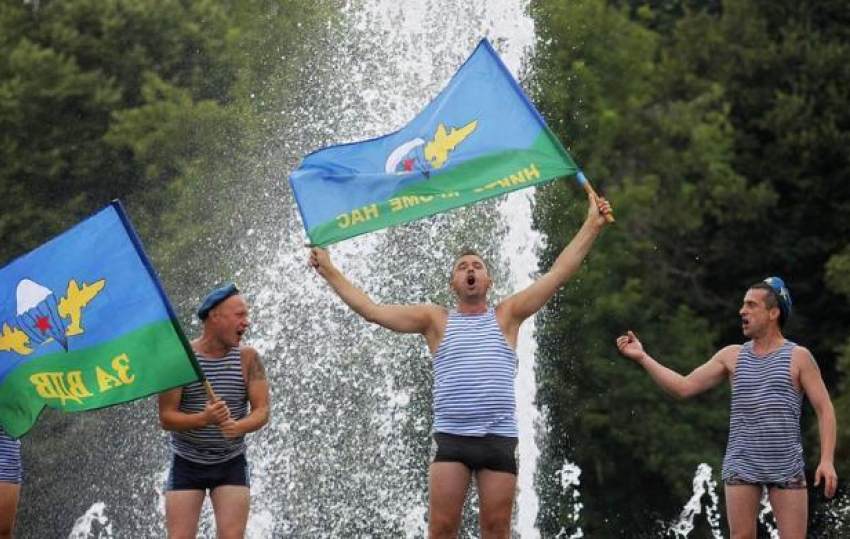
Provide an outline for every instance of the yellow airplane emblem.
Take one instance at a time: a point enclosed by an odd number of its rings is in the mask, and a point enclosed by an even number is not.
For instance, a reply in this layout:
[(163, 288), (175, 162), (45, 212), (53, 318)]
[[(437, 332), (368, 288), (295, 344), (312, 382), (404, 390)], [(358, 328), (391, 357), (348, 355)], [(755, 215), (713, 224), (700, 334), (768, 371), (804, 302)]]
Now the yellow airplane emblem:
[[(81, 288), (73, 278), (68, 285), (66, 295), (58, 303), (58, 313), (63, 318), (70, 318), (70, 324), (66, 327), (65, 335), (69, 337), (83, 334), (85, 330), (82, 325), (82, 310), (105, 288), (106, 280), (102, 279), (89, 284), (83, 283)], [(16, 327), (12, 327), (4, 323), (0, 331), (0, 351), (12, 351), (22, 355), (29, 355), (33, 350), (29, 345), (30, 338), (25, 332)]]
[(477, 119), (460, 128), (452, 128), (448, 131), (443, 123), (439, 124), (435, 133), (434, 139), (426, 143), (424, 150), (424, 156), (435, 170), (445, 165), (450, 153), (474, 131), (477, 127)]
[(27, 355), (33, 351), (27, 345), (29, 342), (29, 338), (24, 332), (17, 328), (11, 328), (8, 324), (4, 323), (0, 332), (0, 351), (14, 351), (21, 355)]
[(82, 289), (78, 286), (76, 281), (72, 279), (68, 284), (67, 295), (58, 302), (58, 312), (64, 318), (70, 317), (72, 323), (67, 327), (66, 334), (68, 337), (83, 334), (84, 330), (80, 324), (81, 320), (82, 309), (102, 290), (106, 281), (102, 279), (91, 284), (83, 284)]

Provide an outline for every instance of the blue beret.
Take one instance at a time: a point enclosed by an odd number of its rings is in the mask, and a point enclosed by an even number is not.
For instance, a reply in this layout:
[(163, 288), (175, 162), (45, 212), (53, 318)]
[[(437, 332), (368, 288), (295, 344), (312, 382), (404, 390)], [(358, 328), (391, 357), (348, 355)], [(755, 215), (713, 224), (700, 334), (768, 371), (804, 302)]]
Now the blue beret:
[(239, 291), (234, 283), (229, 283), (214, 290), (207, 295), (200, 305), (197, 311), (197, 315), (201, 320), (205, 320), (209, 314), (210, 311), (228, 298), (239, 293)]
[(793, 303), (788, 289), (783, 280), (779, 277), (767, 277), (764, 282), (772, 288), (778, 297), (780, 311), (782, 315), (783, 322), (787, 322), (791, 316)]

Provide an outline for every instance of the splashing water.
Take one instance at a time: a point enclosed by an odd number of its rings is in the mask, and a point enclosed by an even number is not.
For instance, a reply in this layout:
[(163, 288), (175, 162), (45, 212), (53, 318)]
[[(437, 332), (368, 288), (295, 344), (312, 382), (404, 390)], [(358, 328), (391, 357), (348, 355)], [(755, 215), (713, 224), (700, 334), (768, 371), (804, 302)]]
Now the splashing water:
[[(299, 220), (288, 190), (282, 190), (283, 208), (256, 208), (269, 213), (267, 230), (255, 230), (250, 239), (264, 238), (238, 255), (248, 262), (238, 277), (252, 306), (254, 327), (250, 341), (264, 356), (272, 388), (272, 422), (248, 442), (254, 481), (249, 537), (425, 536), (427, 529), (427, 472), (430, 459), (431, 360), (422, 338), (395, 334), (366, 323), (348, 310), (319, 277), (308, 271)], [(282, 154), (278, 143), (269, 152), (269, 162), (296, 164), (301, 155), (322, 146), (380, 135), (402, 127), (433, 98), (484, 35), (493, 41), (514, 74), (519, 71), (521, 60), (534, 36), (522, 2), (428, 2), (371, 0), (347, 4), (343, 33), (318, 52), (303, 79), (320, 83), (305, 89), (305, 97), (290, 113), (294, 124), (281, 127), (281, 139), (288, 141)], [(477, 248), (493, 266), (497, 286), (494, 301), (527, 284), (537, 265), (528, 194), (516, 194), (502, 201), (491, 201), (405, 226), (346, 241), (330, 248), (335, 264), (377, 301), (388, 303), (430, 302), (449, 305), (448, 267), (455, 252), (464, 244)], [(518, 407), (523, 435), (520, 445), (521, 470), (516, 528), (521, 537), (535, 537), (536, 499), (533, 487), (536, 452), (534, 437), (533, 325), (527, 325), (519, 339)], [(473, 491), (464, 518), (465, 533), (477, 536), (476, 496)], [(211, 537), (214, 527), (206, 510), (200, 534)], [(286, 185), (283, 171), (268, 181)]]
[[(277, 363), (269, 372), (285, 380), (286, 394), (273, 394), (273, 416), (281, 419), (257, 436), (275, 449), (251, 456), (259, 475), (276, 479), (254, 489), (279, 516), (274, 528), (296, 535), (336, 536), (353, 534), (420, 537), (427, 532), (427, 473), (430, 450), (430, 357), (420, 337), (395, 335), (361, 321), (340, 303), (321, 279), (311, 276), (293, 286), (280, 277), (305, 273), (305, 258), (299, 230), (290, 234), (284, 234), (249, 282), (266, 283), (252, 298), (258, 330), (252, 342)], [(304, 149), (387, 133), (406, 123), (438, 92), (483, 35), (489, 35), (501, 50), (509, 67), (517, 72), (522, 54), (534, 36), (520, 3), (395, 2), (378, 0), (348, 5), (349, 27), (355, 29), (330, 46), (327, 61), (346, 78), (330, 77), (324, 92), (308, 105), (311, 114), (322, 109), (327, 126), (318, 125)], [(406, 226), (347, 241), (330, 249), (336, 264), (377, 301), (397, 303), (433, 302), (450, 305), (447, 271), (453, 255), (463, 244), (475, 247), (494, 265), (499, 297), (526, 283), (536, 266), (527, 195), (517, 195), (500, 204), (492, 201)], [(519, 341), (520, 364), (528, 372), (517, 376), (519, 407), (525, 433), (520, 451), (522, 466), (517, 521), (520, 536), (535, 537), (536, 504), (533, 487), (533, 412), (523, 413), (534, 397), (532, 332), (528, 327)], [(464, 520), (468, 533), (477, 533), (474, 492)], [(287, 485), (283, 497), (273, 485), (283, 479)]]
[(703, 463), (698, 466), (693, 482), (693, 493), (690, 499), (686, 504), (678, 520), (670, 529), (670, 533), (677, 538), (686, 538), (694, 528), (694, 518), (703, 512), (702, 498), (707, 495), (710, 499), (705, 508), (705, 515), (710, 527), (714, 539), (722, 539), (723, 535), (720, 531), (719, 501), (716, 491), (717, 483), (712, 477), (712, 468), (707, 464)]
[(763, 488), (762, 496), (760, 502), (760, 509), (758, 517), (759, 521), (764, 525), (771, 539), (779, 539), (779, 534), (775, 524), (771, 505), (769, 500), (769, 496), (767, 490)]
[[(421, 537), (427, 534), (427, 474), (431, 455), (431, 359), (423, 340), (416, 336), (398, 335), (366, 323), (353, 314), (307, 266), (304, 236), (286, 177), (304, 154), (323, 146), (381, 135), (403, 126), (436, 95), (482, 37), (489, 37), (515, 75), (535, 36), (523, 1), (474, 2), (367, 0), (347, 3), (340, 31), (319, 46), (294, 84), (304, 86), (283, 116), (269, 121), (279, 126), (279, 139), (269, 141), (263, 161), (252, 172), (265, 187), (242, 195), (258, 221), (230, 255), (244, 267), (234, 277), (252, 308), (252, 328), (248, 340), (263, 356), (273, 394), (270, 425), (249, 437), (248, 459), (252, 468), (252, 502), (247, 537)], [(493, 303), (525, 284), (536, 269), (535, 249), (540, 240), (532, 233), (528, 191), (332, 245), (332, 259), (349, 278), (379, 302), (452, 304), (447, 275), (453, 255), (463, 246), (473, 247), (489, 260), (495, 283)], [(114, 501), (115, 526), (120, 536), (164, 536), (163, 482), (167, 464), (165, 434), (158, 428), (153, 400), (102, 412), (105, 417), (119, 417), (108, 433), (110, 462), (122, 462), (122, 474), (90, 488), (85, 495)], [(534, 443), (534, 325), (527, 323), (519, 337), (518, 405), (521, 471), (515, 528), (520, 537), (536, 537), (537, 504), (533, 481), (537, 452)], [(464, 534), (477, 537), (476, 495), (473, 490), (464, 513)], [(198, 537), (215, 537), (215, 527), (208, 501), (202, 511)], [(79, 469), (92, 466), (81, 453)], [(124, 425), (135, 425), (130, 436)]]
[(95, 502), (86, 513), (76, 520), (72, 529), (68, 536), (68, 539), (111, 539), (114, 537), (112, 531), (112, 525), (105, 513), (106, 505), (104, 502)]
[[(571, 502), (571, 513), (572, 524), (576, 530), (567, 539), (579, 539), (585, 536), (581, 528), (577, 526), (580, 515), (583, 505), (580, 501), (580, 493), (579, 489), (581, 470), (578, 466), (570, 462), (565, 462), (561, 469), (557, 472), (560, 482), (562, 495), (569, 498)], [(556, 536), (558, 538), (567, 537), (568, 530), (562, 528)]]

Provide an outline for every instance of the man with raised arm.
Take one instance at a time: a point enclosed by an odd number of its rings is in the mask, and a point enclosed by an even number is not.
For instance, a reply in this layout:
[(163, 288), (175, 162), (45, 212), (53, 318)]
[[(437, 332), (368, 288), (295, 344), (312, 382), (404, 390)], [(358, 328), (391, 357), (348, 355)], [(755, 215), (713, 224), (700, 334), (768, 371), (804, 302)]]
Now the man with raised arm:
[(782, 328), (792, 314), (792, 297), (781, 278), (771, 277), (748, 288), (739, 312), (744, 336), (751, 339), (742, 345), (730, 345), (720, 350), (707, 362), (685, 377), (665, 367), (647, 354), (633, 332), (617, 337), (617, 346), (620, 353), (641, 365), (661, 388), (676, 398), (685, 398), (699, 394), (728, 379), (732, 386), (732, 395), (729, 436), (722, 474), (725, 485), (726, 507), (731, 536), (737, 539), (756, 539), (757, 519), (762, 491), (766, 487), (781, 539), (805, 539), (807, 526), (807, 486), (804, 468), (800, 421), (803, 396), (807, 396), (817, 415), (821, 448), (820, 462), (814, 474), (815, 487), (823, 483), (826, 496), (832, 497), (836, 491), (837, 479), (833, 461), (836, 438), (836, 420), (832, 404), (816, 363), (810, 351), (784, 338)]
[(166, 526), (169, 539), (196, 538), (200, 514), (207, 490), (209, 490), (219, 539), (241, 539), (245, 534), (250, 504), (250, 479), (246, 456), (245, 434), (259, 430), (267, 423), (269, 416), (269, 387), (262, 362), (255, 348), (241, 345), (241, 340), (249, 325), (247, 304), (233, 283), (211, 291), (196, 313), (203, 322), (203, 335), (191, 342), (197, 359), (215, 393), (215, 399), (211, 401), (202, 382), (197, 382), (162, 393), (159, 397), (159, 414), (162, 428), (171, 432), (172, 459), (166, 486)]
[(366, 320), (397, 332), (423, 334), (432, 355), (435, 374), (433, 431), (437, 449), (429, 474), (429, 534), (431, 538), (458, 537), (463, 505), (473, 474), (477, 483), (480, 507), (479, 515), (482, 539), (509, 538), (517, 470), (515, 451), (518, 440), (514, 382), (517, 359), (515, 352), (520, 324), (537, 312), (576, 271), (606, 223), (605, 215), (611, 212), (610, 204), (603, 199), (590, 198), (587, 218), (574, 238), (558, 257), (550, 270), (525, 289), (507, 298), (493, 308), (487, 306), (487, 294), (492, 284), (487, 265), (479, 255), (469, 251), (462, 253), (452, 265), (450, 287), (458, 298), (455, 310), (429, 304), (407, 305), (379, 305), (351, 283), (331, 262), (327, 250), (315, 248), (310, 250), (309, 262), (348, 306)]

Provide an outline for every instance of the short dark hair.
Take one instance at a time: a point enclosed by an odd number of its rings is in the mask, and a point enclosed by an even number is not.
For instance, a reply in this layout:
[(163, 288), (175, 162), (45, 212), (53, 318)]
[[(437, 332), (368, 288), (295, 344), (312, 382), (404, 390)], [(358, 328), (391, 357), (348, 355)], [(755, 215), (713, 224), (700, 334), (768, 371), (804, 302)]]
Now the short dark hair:
[(479, 258), (483, 263), (489, 274), (490, 268), (488, 263), (486, 259), (478, 252), (474, 249), (469, 247), (463, 247), (453, 261), (450, 273), (453, 273), (458, 260), (466, 256), (475, 256)]
[(780, 315), (779, 320), (780, 328), (784, 327), (786, 320), (785, 313), (781, 306), (781, 299), (775, 289), (768, 284), (762, 281), (754, 284), (748, 288), (751, 290), (765, 290), (767, 293), (764, 298), (765, 304), (768, 309), (777, 308), (780, 310)]

